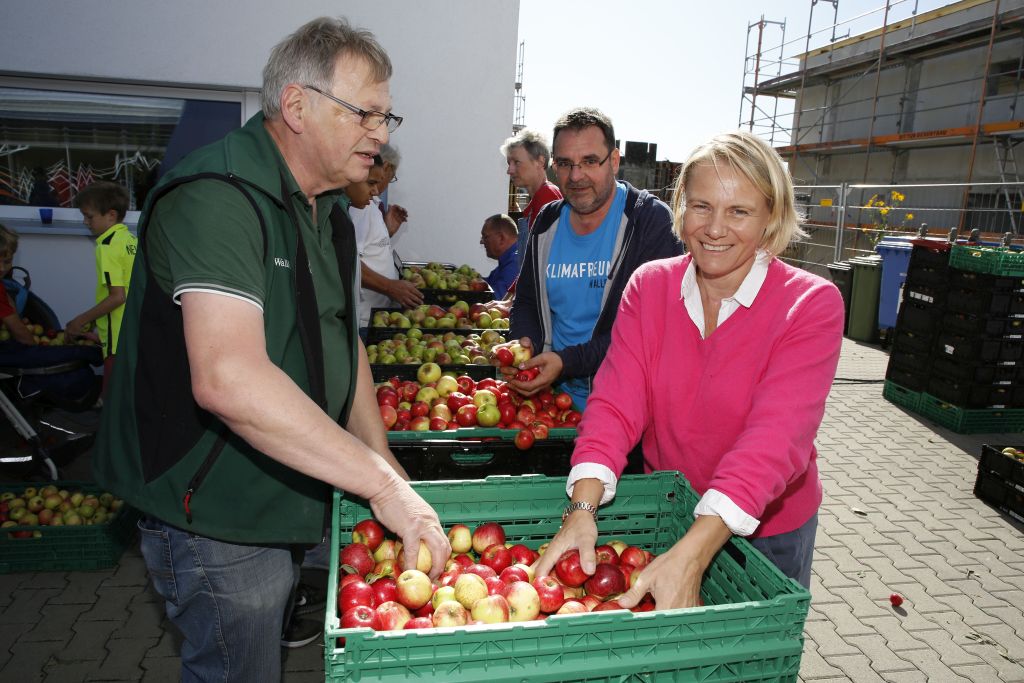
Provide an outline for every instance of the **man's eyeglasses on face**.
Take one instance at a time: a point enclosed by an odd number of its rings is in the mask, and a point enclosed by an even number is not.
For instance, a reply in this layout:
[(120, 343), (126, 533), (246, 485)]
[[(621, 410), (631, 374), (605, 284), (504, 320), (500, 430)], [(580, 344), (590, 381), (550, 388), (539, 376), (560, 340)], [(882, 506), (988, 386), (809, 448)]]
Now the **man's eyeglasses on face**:
[(554, 158), (553, 165), (556, 171), (561, 174), (570, 174), (573, 168), (580, 168), (583, 172), (593, 171), (600, 167), (609, 160), (613, 150), (610, 150), (608, 154), (602, 159), (598, 160), (596, 156), (586, 157), (578, 163), (573, 163), (566, 159)]
[(393, 115), (389, 113), (385, 113), (374, 111), (368, 111), (360, 108), (336, 97), (315, 86), (309, 85), (304, 85), (303, 87), (316, 92), (338, 104), (361, 117), (360, 123), (362, 127), (368, 130), (376, 130), (382, 124), (386, 124), (389, 133), (394, 132), (402, 123), (403, 117)]

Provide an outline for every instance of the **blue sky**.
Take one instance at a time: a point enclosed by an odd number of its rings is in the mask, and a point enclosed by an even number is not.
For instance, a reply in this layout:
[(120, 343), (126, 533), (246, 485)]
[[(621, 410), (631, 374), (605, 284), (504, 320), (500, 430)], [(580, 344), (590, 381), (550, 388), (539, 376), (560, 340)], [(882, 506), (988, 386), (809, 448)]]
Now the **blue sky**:
[[(526, 125), (549, 135), (554, 121), (563, 111), (576, 106), (596, 106), (612, 118), (618, 139), (658, 143), (658, 159), (684, 160), (693, 148), (717, 132), (738, 127), (748, 27), (763, 15), (767, 21), (785, 22), (786, 57), (803, 51), (808, 30), (811, 0), (766, 0), (757, 3), (740, 0), (714, 0), (710, 2), (656, 0), (520, 0), (519, 41), (526, 41), (523, 80)], [(839, 0), (838, 35), (858, 34), (881, 26), (885, 1)], [(832, 37), (833, 5), (826, 0), (814, 6), (811, 47), (823, 45)], [(893, 0), (889, 20), (910, 17), (916, 7), (918, 14), (949, 3), (938, 0)], [(782, 44), (782, 30), (774, 23), (765, 33), (765, 53)]]

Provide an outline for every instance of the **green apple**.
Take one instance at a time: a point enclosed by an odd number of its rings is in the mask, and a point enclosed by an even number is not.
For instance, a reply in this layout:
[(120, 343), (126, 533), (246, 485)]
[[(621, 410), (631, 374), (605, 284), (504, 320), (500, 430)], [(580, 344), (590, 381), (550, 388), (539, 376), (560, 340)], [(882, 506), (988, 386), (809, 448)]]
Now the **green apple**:
[(442, 373), (441, 368), (437, 363), (429, 362), (421, 365), (417, 371), (417, 379), (422, 384), (427, 384), (437, 382), (440, 378)]
[[(483, 427), (492, 427), (498, 424), (501, 418), (501, 412), (495, 403), (486, 403), (478, 406), (477, 417), (477, 423)], [(480, 395), (481, 391), (478, 391), (476, 395)], [(487, 393), (491, 392), (483, 390)]]
[(473, 396), (473, 402), (477, 407), (478, 409), (485, 405), (497, 405), (497, 398), (493, 392), (487, 389), (478, 389)]

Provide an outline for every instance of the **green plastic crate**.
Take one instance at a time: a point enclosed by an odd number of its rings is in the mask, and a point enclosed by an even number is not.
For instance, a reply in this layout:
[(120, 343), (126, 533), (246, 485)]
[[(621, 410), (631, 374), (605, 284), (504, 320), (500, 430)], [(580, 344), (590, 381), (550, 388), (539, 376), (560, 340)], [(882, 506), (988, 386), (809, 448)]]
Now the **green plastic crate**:
[(915, 412), (957, 433), (965, 434), (984, 433), (1007, 433), (1024, 431), (1024, 409), (1006, 409), (998, 408), (976, 409), (965, 409), (942, 400), (926, 392), (921, 394), (920, 406)]
[(949, 262), (951, 266), (963, 270), (1000, 275), (1006, 275), (1013, 276), (1024, 275), (1024, 252), (1010, 249), (960, 245), (952, 246)]
[(921, 392), (912, 391), (897, 384), (891, 381), (885, 380), (883, 390), (883, 397), (895, 404), (906, 409), (917, 412), (919, 411), (921, 396)]
[[(86, 526), (22, 526), (3, 529), (0, 535), (0, 573), (51, 571), (76, 571), (106, 569), (116, 565), (125, 548), (134, 541), (140, 513), (125, 504), (117, 515), (105, 524)], [(96, 494), (104, 492), (93, 482), (57, 481), (31, 485), (41, 487), (51, 483), (61, 489), (76, 490)], [(30, 483), (0, 483), (0, 492), (22, 492)], [(7, 533), (24, 530), (39, 531), (42, 535), (37, 538), (9, 538)]]
[[(787, 577), (743, 539), (731, 539), (709, 568), (701, 591), (706, 607), (637, 613), (622, 611), (556, 616), (525, 623), (383, 632), (366, 629), (340, 629), (336, 608), (339, 539), (347, 539), (355, 523), (371, 515), (368, 507), (335, 491), (329, 586), (325, 630), (325, 669), (327, 681), (565, 682), (570, 681), (796, 681), (803, 647), (803, 630), (811, 594)], [(485, 480), (418, 483), (413, 487), (435, 508), (445, 528), (458, 522), (474, 525), (493, 520), (504, 525), (508, 541), (539, 547), (558, 531), (565, 502), (565, 478), (534, 477), (492, 477)], [(662, 553), (675, 543), (690, 525), (697, 496), (677, 472), (657, 472), (650, 475), (627, 475), (620, 479), (615, 500), (601, 510), (598, 525), (601, 542), (614, 538)]]

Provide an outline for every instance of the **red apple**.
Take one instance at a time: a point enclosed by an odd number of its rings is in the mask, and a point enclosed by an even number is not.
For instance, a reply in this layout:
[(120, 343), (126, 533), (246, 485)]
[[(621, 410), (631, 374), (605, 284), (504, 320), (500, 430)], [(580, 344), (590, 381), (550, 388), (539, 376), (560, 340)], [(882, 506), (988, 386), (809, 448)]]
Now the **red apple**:
[(625, 609), (619, 604), (617, 600), (611, 600), (599, 604), (590, 611), (594, 612), (598, 612), (616, 610), (620, 610)]
[(629, 564), (639, 568), (645, 567), (648, 561), (646, 557), (645, 551), (634, 546), (628, 546), (620, 552), (620, 558), (623, 564)]
[(493, 595), (497, 594), (504, 595), (505, 592), (509, 583), (499, 577), (489, 577), (484, 580), (489, 595)]
[(379, 410), (385, 429), (390, 429), (395, 426), (395, 425), (398, 420), (398, 413), (395, 407), (390, 405), (380, 405)]
[(396, 581), (397, 595), (398, 602), (410, 609), (418, 609), (429, 602), (433, 593), (433, 588), (430, 578), (422, 571), (415, 569), (409, 569), (401, 573)]
[(505, 594), (510, 610), (510, 621), (515, 622), (529, 621), (534, 619), (540, 614), (540, 599), (536, 589), (529, 583), (520, 581), (509, 584)]
[(585, 587), (589, 595), (593, 595), (601, 599), (605, 599), (611, 596), (621, 593), (625, 590), (625, 581), (622, 573), (618, 566), (608, 563), (599, 563), (596, 568), (595, 572), (585, 583)]
[(613, 546), (606, 544), (595, 547), (596, 560), (598, 564), (605, 563), (619, 565), (621, 562), (620, 557)]
[(502, 526), (495, 522), (487, 522), (476, 527), (472, 535), (472, 549), (480, 555), (489, 547), (495, 544), (500, 544), (504, 545), (506, 538), (505, 532)]
[(460, 375), (456, 380), (462, 393), (469, 395), (476, 389), (476, 382), (470, 377), (466, 375)]
[(375, 630), (380, 630), (380, 623), (378, 615), (374, 608), (366, 605), (357, 605), (351, 609), (342, 613), (340, 624), (341, 628), (353, 628), (362, 627), (371, 628)]
[(496, 543), (486, 548), (481, 555), (480, 563), (490, 567), (498, 574), (513, 564), (514, 560), (512, 555), (508, 548), (505, 547), (504, 543)]
[(584, 613), (588, 611), (588, 608), (580, 602), (575, 600), (568, 600), (563, 603), (556, 613), (559, 614), (573, 614)]
[(571, 409), (573, 404), (572, 396), (565, 392), (554, 395), (554, 404), (559, 411), (563, 411)]
[(513, 558), (513, 564), (518, 564), (531, 565), (538, 559), (539, 555), (534, 551), (523, 544), (516, 544), (508, 548)]
[(475, 405), (467, 404), (458, 408), (455, 417), (456, 421), (460, 427), (471, 427), (477, 425), (477, 417), (478, 409)]
[(352, 536), (353, 542), (365, 544), (371, 552), (376, 550), (380, 545), (384, 538), (384, 529), (379, 523), (372, 519), (364, 519), (355, 525), (353, 529)]
[(420, 400), (412, 403), (410, 410), (410, 415), (414, 418), (423, 416), (427, 416), (430, 410), (430, 404), (425, 401)]
[(394, 601), (398, 600), (398, 594), (396, 580), (392, 577), (383, 577), (374, 581), (370, 585), (374, 592), (376, 605), (382, 604), (389, 601)]
[(498, 408), (500, 413), (500, 423), (503, 425), (508, 425), (514, 421), (516, 416), (516, 408), (511, 402), (507, 402), (498, 404)]
[(430, 417), (429, 420), (428, 427), (430, 431), (444, 431), (448, 429), (448, 421), (441, 417)]
[(434, 608), (432, 602), (428, 602), (428, 603), (416, 610), (411, 610), (413, 617), (424, 617), (431, 618)]
[(579, 550), (574, 549), (564, 553), (559, 559), (555, 566), (555, 572), (561, 582), (566, 586), (575, 587), (583, 585), (589, 577), (583, 570), (580, 564)]
[(506, 347), (503, 346), (496, 349), (493, 356), (500, 367), (511, 367), (514, 361), (514, 357), (511, 351)]
[(364, 576), (373, 570), (375, 564), (373, 554), (367, 545), (362, 543), (352, 543), (343, 548), (339, 555), (339, 559), (340, 563), (343, 567), (348, 566), (355, 571), (347, 573), (357, 573)]
[(601, 600), (595, 596), (589, 595), (585, 595), (578, 601), (586, 607), (587, 611), (593, 611), (595, 607), (601, 604)]
[(489, 595), (478, 600), (472, 607), (471, 614), (473, 619), (486, 623), (504, 623), (510, 621), (510, 606), (505, 597), (501, 595)]
[(413, 629), (430, 629), (434, 628), (434, 623), (429, 616), (416, 616), (410, 619), (403, 628), (409, 631)]
[(527, 450), (533, 446), (536, 438), (534, 433), (530, 429), (524, 428), (518, 431), (514, 440), (514, 445), (521, 450)]
[(448, 394), (446, 405), (454, 416), (461, 406), (473, 403), (472, 399), (467, 395), (459, 391)]
[(563, 593), (563, 586), (550, 576), (543, 576), (535, 579), (532, 584), (536, 590), (539, 598), (540, 611), (549, 614), (556, 612), (562, 606), (565, 601)]
[(430, 428), (430, 418), (428, 418), (424, 415), (412, 417), (409, 423), (408, 427), (410, 431), (428, 431)]
[(453, 559), (461, 565), (463, 569), (470, 566), (474, 564), (474, 560), (470, 555), (465, 552), (453, 556), (452, 560)]
[(453, 554), (462, 554), (467, 552), (472, 549), (472, 534), (468, 526), (456, 523), (452, 526), (448, 532), (448, 538), (450, 542)]
[(432, 622), (435, 627), (462, 626), (466, 625), (469, 618), (469, 614), (466, 609), (458, 602), (454, 600), (448, 600), (436, 605), (432, 618)]
[[(456, 566), (443, 572), (438, 579), (438, 586), (445, 586), (452, 585), (461, 573), (461, 565), (455, 562)], [(452, 559), (450, 562), (454, 562)]]
[(408, 621), (412, 619), (412, 615), (405, 606), (397, 602), (390, 601), (378, 606), (376, 610), (380, 624), (380, 630), (398, 630), (403, 628)]
[(345, 574), (342, 578), (339, 583), (339, 592), (346, 586), (351, 583), (357, 582), (364, 581), (364, 577), (358, 574), (352, 573), (350, 574)]
[(463, 573), (469, 573), (477, 575), (484, 579), (491, 577), (496, 577), (497, 573), (489, 566), (481, 564), (473, 564), (464, 568)]
[(536, 418), (529, 426), (530, 431), (532, 432), (536, 440), (542, 440), (548, 438), (549, 432), (549, 427), (542, 421)]
[(521, 567), (514, 565), (502, 570), (498, 578), (502, 581), (507, 584), (517, 581), (525, 581), (529, 582), (529, 574)]
[(349, 584), (342, 588), (339, 594), (338, 601), (338, 608), (339, 612), (343, 613), (358, 605), (367, 606), (372, 608), (376, 605), (374, 589), (371, 586), (363, 581), (357, 581)]

